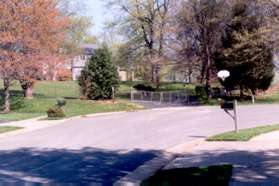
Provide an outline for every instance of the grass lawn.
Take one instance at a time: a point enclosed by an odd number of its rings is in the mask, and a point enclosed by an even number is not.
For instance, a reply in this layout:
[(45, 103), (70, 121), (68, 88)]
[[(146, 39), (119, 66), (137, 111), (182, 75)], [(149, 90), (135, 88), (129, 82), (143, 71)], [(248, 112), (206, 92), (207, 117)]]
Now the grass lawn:
[[(104, 112), (125, 111), (131, 111), (135, 110), (142, 109), (139, 105), (133, 104), (125, 100), (119, 99), (114, 105), (110, 102), (106, 101), (97, 101), (83, 100), (77, 99), (80, 97), (79, 88), (77, 82), (72, 81), (62, 82), (56, 82), (42, 81), (36, 83), (34, 90), (34, 100), (25, 100), (22, 96), (21, 90), (18, 84), (14, 84), (12, 88), (12, 112), (5, 114), (0, 114), (0, 120), (19, 120), (37, 117), (45, 115), (48, 109), (56, 104), (58, 98), (63, 98), (67, 99), (67, 103), (64, 109), (66, 117), (70, 117), (80, 115), (84, 115), (88, 114)], [(1, 98), (0, 102), (3, 102), (3, 98)]]
[(256, 101), (258, 103), (268, 103), (270, 104), (275, 103), (279, 103), (279, 93), (274, 93), (274, 94), (267, 96), (258, 98)]
[(162, 84), (157, 91), (170, 91), (185, 90), (185, 89), (189, 90), (193, 92), (195, 92), (195, 89), (196, 85), (192, 84), (176, 83), (162, 83)]
[(0, 129), (0, 134), (9, 132), (17, 130), (22, 129), (21, 127), (17, 127), (7, 126), (1, 126)]
[(205, 168), (187, 168), (167, 170), (160, 171), (158, 172), (153, 176), (146, 180), (141, 183), (141, 186), (196, 186), (203, 186), (207, 185), (218, 186), (225, 186), (229, 185), (229, 183), (232, 173), (232, 169), (233, 169), (232, 165), (224, 165), (220, 166), (213, 166)]
[(253, 128), (243, 129), (241, 130), (237, 133), (233, 132), (229, 132), (216, 135), (208, 138), (207, 141), (248, 141), (254, 137), (258, 136), (262, 134), (268, 133), (270, 132), (279, 130), (279, 125), (267, 125), (269, 126), (265, 126)]

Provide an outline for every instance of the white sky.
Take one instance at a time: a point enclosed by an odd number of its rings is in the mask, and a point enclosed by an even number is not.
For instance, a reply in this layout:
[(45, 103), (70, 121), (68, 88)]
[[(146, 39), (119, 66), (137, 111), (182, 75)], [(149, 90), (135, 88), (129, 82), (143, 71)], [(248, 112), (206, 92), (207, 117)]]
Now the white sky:
[(103, 25), (106, 20), (106, 15), (107, 13), (105, 8), (105, 4), (104, 0), (86, 0), (85, 2), (87, 7), (86, 8), (87, 13), (86, 14), (91, 17), (92, 17), (94, 25), (94, 27), (92, 27), (92, 32), (93, 34), (97, 34), (101, 33), (103, 29)]

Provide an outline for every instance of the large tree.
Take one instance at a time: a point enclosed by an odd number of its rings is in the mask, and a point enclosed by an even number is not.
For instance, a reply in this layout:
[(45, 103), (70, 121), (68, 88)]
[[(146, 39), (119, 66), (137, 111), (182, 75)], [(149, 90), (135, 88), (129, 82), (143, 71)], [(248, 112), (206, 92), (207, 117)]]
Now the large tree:
[(229, 70), (232, 74), (224, 83), (226, 87), (235, 88), (239, 88), (243, 95), (243, 90), (250, 90), (254, 96), (257, 90), (266, 90), (270, 85), (273, 79), (274, 74), (273, 55), (273, 51), (267, 40), (260, 35), (260, 30), (265, 23), (264, 18), (258, 3), (253, 0), (242, 1), (238, 0), (233, 3), (231, 20), (227, 23), (228, 25), (222, 41), (222, 47), (216, 52), (215, 59), (217, 70)]
[(144, 64), (145, 72), (144, 80), (155, 84), (158, 86), (160, 82), (160, 70), (166, 57), (164, 52), (165, 40), (166, 29), (168, 17), (168, 14), (170, 7), (171, 0), (134, 0), (130, 1), (126, 0), (114, 0), (110, 3), (119, 9), (118, 10), (122, 11), (122, 16), (118, 21), (122, 24), (120, 24), (127, 40), (127, 46), (129, 46), (131, 52), (131, 56), (140, 56), (144, 57), (141, 59)]
[(42, 72), (43, 62), (47, 62), (41, 59), (48, 55), (52, 55), (58, 51), (60, 45), (60, 41), (63, 40), (63, 31), (67, 23), (67, 18), (61, 15), (57, 8), (56, 0), (33, 0), (29, 1), (25, 0), (3, 0), (0, 6), (0, 57), (0, 67), (1, 75), (5, 85), (5, 107), (4, 111), (7, 112), (10, 110), (9, 97), (9, 89), (12, 81), (16, 79), (20, 80), (22, 86), (27, 96), (32, 96), (30, 89), (32, 88), (38, 72)]
[[(40, 0), (38, 1), (31, 1), (31, 3), (26, 4), (26, 8), (31, 11), (27, 14), (21, 16), (28, 16), (30, 21), (28, 23), (30, 30), (26, 30), (25, 37), (29, 36), (28, 40), (37, 44), (32, 47), (25, 47), (24, 58), (22, 62), (21, 69), (18, 69), (19, 73), (19, 80), (24, 91), (24, 96), (27, 98), (33, 98), (33, 87), (36, 80), (42, 77), (43, 71), (45, 71), (44, 67), (51, 64), (64, 63), (58, 56), (62, 55), (59, 50), (64, 39), (64, 34), (65, 30), (68, 25), (68, 19), (62, 16), (60, 11), (57, 7), (56, 1), (51, 0), (44, 1)], [(50, 56), (56, 56), (56, 58), (52, 58), (52, 60), (47, 60)]]
[(210, 87), (212, 80), (214, 67), (213, 62), (213, 55), (216, 50), (220, 44), (222, 34), (228, 14), (228, 8), (227, 1), (223, 0), (190, 0), (188, 1), (183, 1), (179, 4), (181, 8), (180, 8), (178, 13), (176, 17), (176, 23), (177, 23), (175, 31), (177, 36), (176, 38), (179, 45), (175, 47), (178, 55), (185, 56), (189, 56), (186, 58), (195, 58), (195, 61), (200, 61), (200, 81), (208, 87)]
[(76, 53), (80, 52), (80, 45), (86, 43), (95, 43), (96, 41), (96, 37), (91, 34), (90, 30), (93, 25), (92, 18), (88, 16), (87, 17), (84, 13), (87, 9), (84, 0), (78, 0), (80, 1), (72, 0), (58, 0), (58, 7), (62, 14), (67, 17), (69, 18), (69, 22), (65, 32), (65, 39), (63, 44), (67, 54), (74, 55), (76, 55)]

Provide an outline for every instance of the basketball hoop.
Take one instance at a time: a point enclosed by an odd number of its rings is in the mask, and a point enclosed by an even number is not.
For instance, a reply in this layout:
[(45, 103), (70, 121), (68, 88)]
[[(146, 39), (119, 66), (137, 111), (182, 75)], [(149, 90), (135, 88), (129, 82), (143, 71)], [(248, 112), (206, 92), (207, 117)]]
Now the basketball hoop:
[(227, 77), (228, 78), (230, 76), (230, 72), (226, 70), (223, 70), (219, 71), (217, 75), (219, 79), (220, 78), (222, 81), (225, 81)]

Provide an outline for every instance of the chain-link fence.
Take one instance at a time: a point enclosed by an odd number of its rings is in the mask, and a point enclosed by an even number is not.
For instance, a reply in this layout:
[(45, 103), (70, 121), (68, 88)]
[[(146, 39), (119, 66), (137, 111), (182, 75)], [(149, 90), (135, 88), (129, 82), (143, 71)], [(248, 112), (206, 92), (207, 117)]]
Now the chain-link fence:
[(185, 104), (189, 103), (190, 99), (191, 96), (190, 91), (186, 90), (174, 91), (165, 91), (159, 92), (141, 91), (131, 89), (131, 101), (134, 102), (145, 102), (162, 103), (172, 104), (181, 103), (185, 103)]

